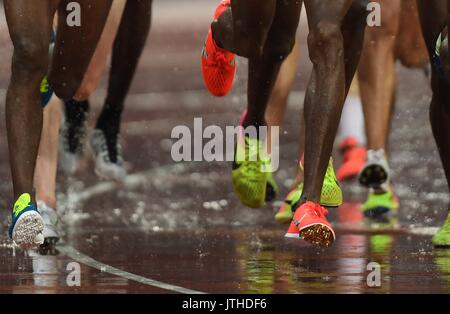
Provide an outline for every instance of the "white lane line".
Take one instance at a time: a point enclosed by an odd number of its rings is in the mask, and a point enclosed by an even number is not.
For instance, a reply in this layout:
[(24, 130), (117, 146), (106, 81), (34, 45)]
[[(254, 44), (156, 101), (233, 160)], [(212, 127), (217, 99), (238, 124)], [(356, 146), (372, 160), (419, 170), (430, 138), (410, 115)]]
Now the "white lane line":
[(206, 294), (206, 293), (177, 286), (162, 282), (124, 271), (98, 261), (80, 252), (74, 248), (70, 246), (64, 245), (57, 246), (58, 250), (67, 256), (75, 261), (83, 264), (100, 271), (106, 273), (121, 277), (126, 279), (150, 286), (158, 288), (165, 290), (183, 294)]

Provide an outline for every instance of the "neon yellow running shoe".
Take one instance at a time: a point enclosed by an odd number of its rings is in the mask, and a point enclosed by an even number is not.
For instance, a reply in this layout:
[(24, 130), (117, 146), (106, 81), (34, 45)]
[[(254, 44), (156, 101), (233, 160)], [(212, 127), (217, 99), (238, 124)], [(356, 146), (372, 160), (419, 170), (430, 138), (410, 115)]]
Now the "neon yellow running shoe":
[(48, 82), (47, 77), (44, 77), (40, 85), (40, 91), (41, 103), (44, 108), (50, 101), (53, 95), (53, 91)]
[(369, 218), (379, 218), (388, 213), (397, 210), (399, 206), (399, 201), (393, 191), (389, 191), (378, 194), (372, 191), (371, 191), (366, 202), (362, 206), (362, 210), (365, 216)]
[[(327, 170), (324, 180), (321, 195), (320, 205), (327, 207), (338, 207), (342, 204), (343, 200), (342, 191), (339, 184), (334, 171), (332, 158), (330, 159)], [(298, 207), (303, 190), (303, 183), (300, 183), (297, 187), (288, 194), (283, 204), (275, 216), (275, 220), (281, 224), (286, 224), (291, 222), (293, 215), (294, 210)], [(301, 169), (303, 170), (303, 166), (300, 164)]]
[(232, 179), (234, 190), (240, 201), (245, 205), (252, 208), (260, 208), (265, 204), (267, 187), (267, 183), (269, 178), (270, 159), (264, 157), (262, 148), (264, 142), (245, 135), (244, 143), (238, 143), (236, 153), (235, 160), (233, 164)]
[(36, 205), (31, 200), (31, 194), (25, 193), (18, 198), (13, 207), (11, 223), (9, 229), (9, 237), (19, 246), (23, 248), (30, 248), (38, 246), (44, 242), (44, 237), (42, 233), (44, 228), (44, 223), (42, 218), (38, 211)]
[(450, 211), (449, 214), (444, 224), (438, 232), (433, 236), (432, 241), (433, 245), (436, 247), (450, 248)]

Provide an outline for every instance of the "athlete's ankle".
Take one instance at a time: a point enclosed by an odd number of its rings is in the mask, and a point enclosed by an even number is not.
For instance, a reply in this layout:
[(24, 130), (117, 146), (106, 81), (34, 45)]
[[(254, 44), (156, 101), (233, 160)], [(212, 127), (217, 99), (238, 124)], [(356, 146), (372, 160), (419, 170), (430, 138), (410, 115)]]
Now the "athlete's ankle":
[(88, 100), (82, 101), (78, 101), (71, 99), (73, 100), (66, 101), (65, 103), (66, 123), (67, 123), (72, 126), (81, 126), (85, 121), (90, 108), (90, 104)]
[(47, 206), (54, 209), (58, 206), (57, 205), (56, 197), (51, 197), (43, 195), (37, 195), (36, 198), (36, 202), (41, 202), (45, 204)]

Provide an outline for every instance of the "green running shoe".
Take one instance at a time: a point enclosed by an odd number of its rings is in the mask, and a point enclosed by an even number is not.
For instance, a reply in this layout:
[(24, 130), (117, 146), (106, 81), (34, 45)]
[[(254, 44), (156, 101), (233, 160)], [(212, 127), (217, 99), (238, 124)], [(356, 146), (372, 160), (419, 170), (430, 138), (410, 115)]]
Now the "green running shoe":
[[(330, 159), (326, 174), (324, 180), (321, 195), (320, 205), (327, 207), (338, 207), (342, 204), (343, 200), (342, 191), (338, 182), (336, 178), (332, 159)], [(297, 187), (288, 194), (283, 204), (275, 216), (276, 221), (281, 224), (286, 224), (291, 222), (293, 215), (294, 210), (298, 207), (303, 190), (303, 183), (300, 183)], [(302, 165), (299, 166), (304, 170), (303, 169)]]
[(263, 141), (246, 136), (244, 137), (244, 143), (238, 143), (236, 153), (235, 160), (233, 164), (232, 179), (234, 190), (240, 201), (245, 205), (252, 208), (260, 208), (265, 204), (268, 178), (269, 180), (270, 164), (270, 160), (264, 156), (263, 149)]
[(40, 85), (40, 91), (41, 103), (44, 108), (50, 101), (53, 95), (53, 91), (48, 82), (47, 77), (44, 77)]
[(450, 248), (450, 211), (449, 214), (444, 224), (438, 232), (433, 236), (432, 241), (432, 242), (435, 247)]
[(20, 247), (26, 249), (37, 247), (44, 242), (44, 238), (43, 234), (44, 224), (43, 220), (35, 205), (31, 200), (31, 195), (27, 193), (23, 193), (17, 200), (14, 205), (12, 212), (12, 218), (9, 230), (9, 237)]
[(378, 194), (372, 191), (371, 191), (366, 202), (362, 206), (362, 210), (366, 218), (380, 218), (389, 212), (397, 210), (399, 206), (399, 202), (396, 196), (393, 191), (389, 191)]

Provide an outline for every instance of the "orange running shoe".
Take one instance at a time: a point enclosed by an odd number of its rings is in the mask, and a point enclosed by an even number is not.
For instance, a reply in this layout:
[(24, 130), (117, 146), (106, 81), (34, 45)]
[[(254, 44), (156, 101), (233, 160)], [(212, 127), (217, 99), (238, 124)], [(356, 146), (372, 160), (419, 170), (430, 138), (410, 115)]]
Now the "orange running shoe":
[(340, 144), (340, 149), (343, 155), (343, 162), (340, 168), (338, 169), (336, 177), (340, 182), (351, 179), (358, 176), (361, 171), (365, 165), (366, 162), (367, 150), (365, 147), (359, 145), (357, 140), (353, 137), (348, 137)]
[[(234, 79), (236, 71), (236, 65), (235, 54), (228, 51), (217, 46), (212, 35), (212, 30), (210, 27), (208, 34), (202, 53), (201, 61), (202, 67), (203, 78), (206, 86), (212, 95), (219, 97), (226, 96), (231, 89)], [(222, 0), (215, 13), (214, 18), (216, 21), (224, 11), (231, 5), (229, 0)]]
[(309, 201), (297, 208), (290, 226), (285, 236), (288, 238), (301, 238), (306, 241), (313, 244), (328, 247), (335, 241), (335, 234), (333, 229), (325, 216), (328, 212), (326, 209), (318, 204)]

